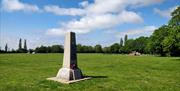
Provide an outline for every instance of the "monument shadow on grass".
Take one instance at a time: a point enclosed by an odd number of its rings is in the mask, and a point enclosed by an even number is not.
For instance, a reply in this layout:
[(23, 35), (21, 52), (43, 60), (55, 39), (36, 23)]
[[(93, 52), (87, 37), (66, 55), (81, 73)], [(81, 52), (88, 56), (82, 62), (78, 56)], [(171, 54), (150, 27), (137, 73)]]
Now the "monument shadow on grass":
[(108, 78), (108, 76), (83, 76), (86, 78), (90, 77), (93, 78)]

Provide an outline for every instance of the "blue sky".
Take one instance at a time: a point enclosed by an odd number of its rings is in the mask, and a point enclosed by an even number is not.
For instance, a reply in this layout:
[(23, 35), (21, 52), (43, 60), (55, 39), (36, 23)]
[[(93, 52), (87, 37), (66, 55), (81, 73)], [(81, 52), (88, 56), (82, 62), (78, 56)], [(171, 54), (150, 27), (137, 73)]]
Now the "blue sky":
[(0, 21), (0, 46), (2, 50), (7, 42), (9, 48), (18, 49), (18, 44), (19, 38), (26, 39), (27, 41), (28, 48), (34, 48), (41, 45), (48, 45), (59, 44), (64, 45), (64, 36), (66, 32), (71, 31), (76, 32), (77, 36), (77, 42), (86, 45), (91, 45), (102, 44), (103, 46), (107, 46), (112, 44), (116, 42), (119, 42), (120, 38), (123, 38), (125, 34), (128, 34), (129, 38), (136, 38), (140, 36), (150, 36), (155, 29), (162, 25), (167, 23), (170, 18), (170, 13), (180, 4), (180, 0), (42, 0), (1, 0)]

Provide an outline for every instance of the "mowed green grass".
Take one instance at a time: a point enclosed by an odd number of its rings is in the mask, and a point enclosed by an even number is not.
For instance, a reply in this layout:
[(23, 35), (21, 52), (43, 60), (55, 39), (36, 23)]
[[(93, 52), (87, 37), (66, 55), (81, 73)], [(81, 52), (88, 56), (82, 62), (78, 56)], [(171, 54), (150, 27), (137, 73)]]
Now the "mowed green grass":
[(51, 81), (46, 80), (46, 78), (56, 76), (57, 73), (62, 64), (63, 54), (0, 54), (0, 91), (180, 91), (180, 57), (166, 57), (144, 56), (133, 56), (123, 55), (101, 54), (78, 54), (78, 64), (82, 71), (84, 75), (88, 76), (92, 76), (93, 78), (89, 80), (81, 81), (80, 82), (67, 85), (68, 84), (62, 84), (57, 82)]

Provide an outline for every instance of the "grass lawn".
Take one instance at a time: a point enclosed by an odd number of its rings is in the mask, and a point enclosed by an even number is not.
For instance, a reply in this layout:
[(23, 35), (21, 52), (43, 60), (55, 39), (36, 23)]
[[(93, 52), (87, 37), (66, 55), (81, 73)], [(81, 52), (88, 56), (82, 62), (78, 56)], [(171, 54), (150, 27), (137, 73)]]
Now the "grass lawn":
[(52, 81), (47, 81), (46, 78), (55, 76), (62, 64), (63, 54), (5, 54), (0, 54), (0, 91), (180, 91), (180, 57), (165, 57), (143, 56), (132, 56), (122, 55), (100, 54), (78, 54), (78, 64), (84, 75), (94, 77), (94, 78), (69, 85), (56, 82)]

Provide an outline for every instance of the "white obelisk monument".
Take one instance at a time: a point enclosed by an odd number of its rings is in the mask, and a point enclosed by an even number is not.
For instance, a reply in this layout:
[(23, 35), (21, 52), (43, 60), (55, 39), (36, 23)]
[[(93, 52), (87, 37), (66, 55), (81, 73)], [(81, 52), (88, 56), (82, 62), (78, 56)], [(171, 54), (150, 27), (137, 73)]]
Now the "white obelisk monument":
[(48, 78), (46, 79), (51, 80), (57, 81), (63, 83), (71, 83), (87, 79), (90, 79), (88, 78), (84, 78), (81, 71), (78, 67), (77, 62), (76, 47), (76, 40), (75, 33), (73, 32), (68, 32), (65, 37), (64, 53), (63, 64), (62, 68), (60, 69), (59, 70), (56, 77)]

